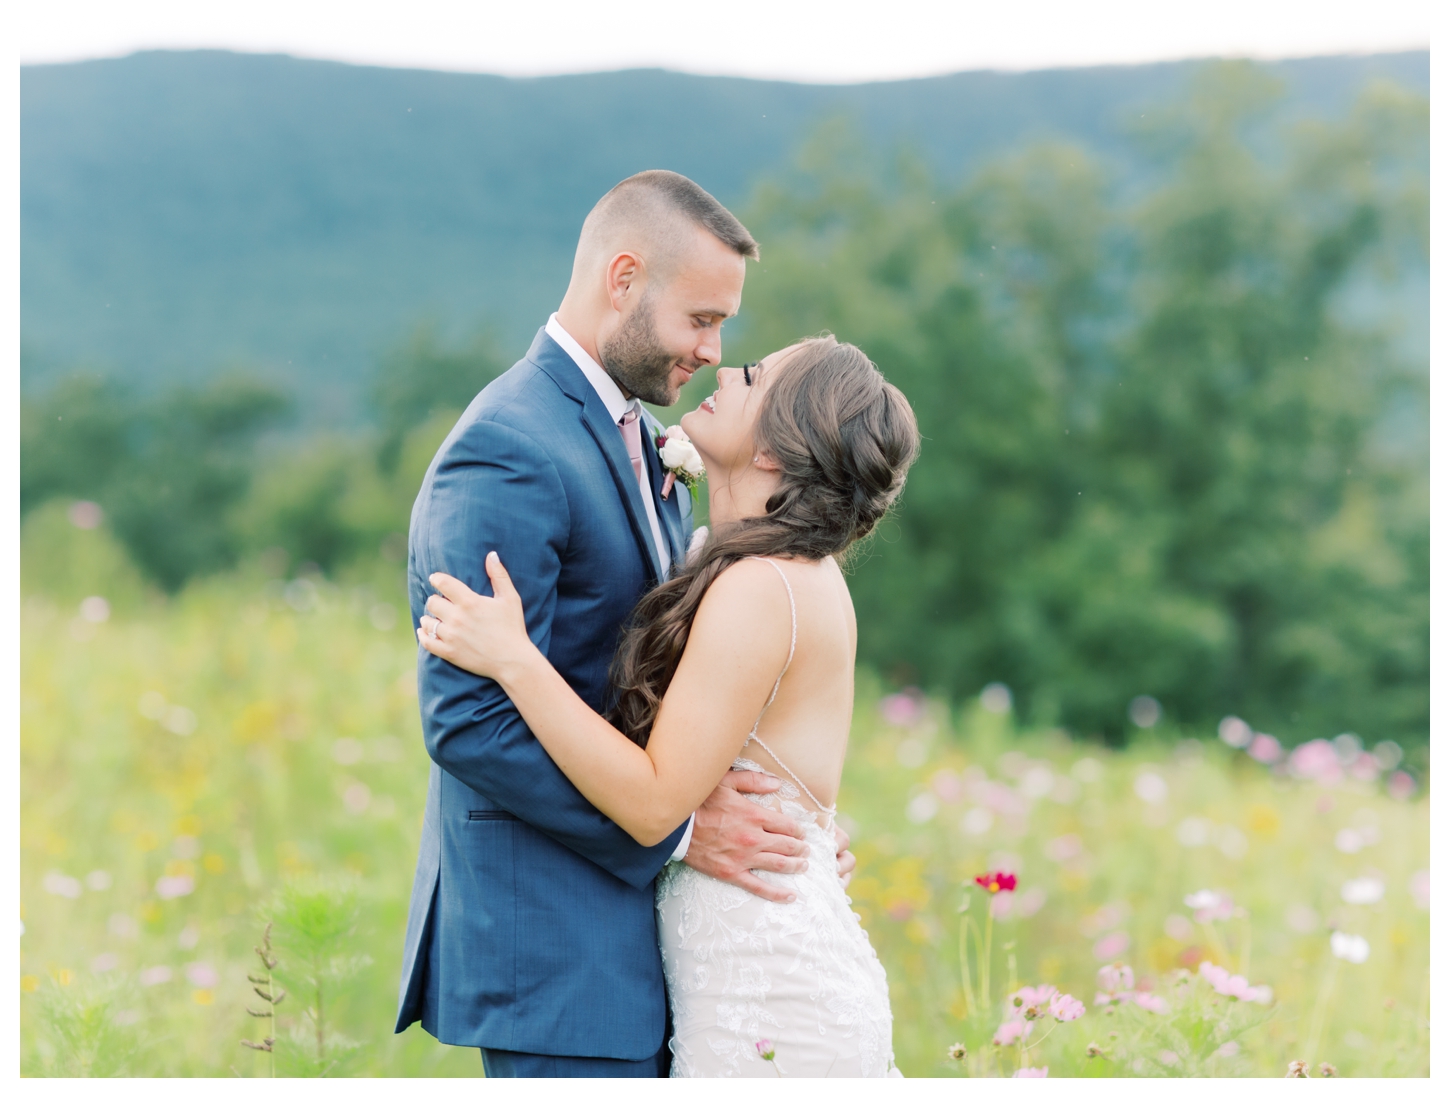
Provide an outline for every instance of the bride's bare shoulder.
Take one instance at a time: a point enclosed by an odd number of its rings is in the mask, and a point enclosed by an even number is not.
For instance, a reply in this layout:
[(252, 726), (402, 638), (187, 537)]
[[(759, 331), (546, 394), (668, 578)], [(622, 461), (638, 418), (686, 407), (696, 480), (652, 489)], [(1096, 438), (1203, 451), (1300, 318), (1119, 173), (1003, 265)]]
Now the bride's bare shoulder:
[(712, 583), (706, 595), (706, 599), (749, 596), (758, 597), (773, 588), (779, 593), (781, 599), (785, 600), (785, 587), (776, 567), (790, 563), (759, 557), (747, 557), (736, 561), (726, 567)]
[[(791, 610), (786, 588), (773, 568), (766, 561), (747, 559), (731, 564), (713, 581), (702, 599), (690, 630), (687, 652), (719, 655), (730, 653), (748, 652), (746, 663), (760, 662), (762, 667), (777, 667), (787, 652), (791, 636)], [(742, 646), (742, 639), (750, 642)]]
[(701, 603), (699, 614), (731, 618), (741, 614), (752, 615), (762, 624), (768, 623), (772, 617), (780, 616), (788, 629), (790, 619), (787, 589), (772, 562), (762, 558), (745, 558), (727, 566), (711, 584)]

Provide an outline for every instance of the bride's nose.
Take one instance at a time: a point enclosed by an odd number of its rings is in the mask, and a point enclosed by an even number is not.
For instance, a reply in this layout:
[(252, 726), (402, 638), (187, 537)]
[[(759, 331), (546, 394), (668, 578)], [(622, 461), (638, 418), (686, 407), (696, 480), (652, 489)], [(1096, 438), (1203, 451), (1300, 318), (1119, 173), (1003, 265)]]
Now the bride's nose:
[(717, 385), (723, 388), (726, 384), (731, 383), (735, 380), (736, 375), (740, 375), (743, 379), (743, 372), (737, 368), (731, 368), (721, 367), (716, 371)]

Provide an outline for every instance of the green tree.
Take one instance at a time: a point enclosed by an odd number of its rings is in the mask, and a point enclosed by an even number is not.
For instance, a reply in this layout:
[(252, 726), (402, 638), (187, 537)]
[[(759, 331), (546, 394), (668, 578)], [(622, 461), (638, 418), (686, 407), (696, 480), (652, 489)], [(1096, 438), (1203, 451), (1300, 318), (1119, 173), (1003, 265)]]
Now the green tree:
[(441, 410), (453, 411), (456, 417), (489, 382), (504, 370), (505, 364), (492, 335), (485, 330), (459, 346), (449, 346), (441, 340), (434, 325), (424, 324), (415, 329), (408, 340), (384, 356), (371, 390), (371, 406), (382, 433), (378, 451), (378, 463), (385, 473), (395, 472), (407, 433)]
[(228, 376), (199, 389), (182, 389), (142, 398), (115, 384), (85, 379), (67, 380), (43, 397), (23, 403), (21, 420), (22, 515), (55, 495), (81, 497), (102, 503), (114, 532), (140, 568), (165, 590), (175, 591), (193, 575), (226, 567), (236, 559), (239, 538), (228, 519), (250, 486), (258, 436), (280, 421), (288, 402), (279, 392), (252, 379)]
[(1145, 198), (1114, 197), (1101, 170), (1081, 149), (1047, 144), (1001, 159), (958, 188), (937, 187), (906, 159), (874, 176), (840, 124), (828, 126), (787, 174), (761, 190), (747, 219), (765, 246), (761, 275), (748, 290), (748, 335), (757, 354), (824, 327), (863, 346), (914, 402), (925, 441), (898, 513), (859, 559), (851, 582), (863, 623), (861, 657), (891, 673), (963, 695), (994, 679), (1008, 683), (1035, 718), (1117, 738), (1133, 696), (1153, 694), (1174, 720), (1206, 726), (1231, 711), (1292, 738), (1354, 728), (1366, 734), (1422, 734), (1427, 716), (1427, 531), (1422, 448), (1383, 445), (1384, 425), (1398, 398), (1423, 415), (1423, 385), (1387, 328), (1356, 320), (1355, 300), (1424, 260), (1425, 102), (1388, 86), (1369, 89), (1349, 118), (1281, 133), (1268, 126), (1276, 90), (1253, 65), (1208, 66), (1185, 101), (1164, 107), (1143, 129), (1160, 154), (1159, 174)]
[[(1123, 702), (1100, 689), (1112, 667), (1141, 667), (1140, 691), (1173, 699), (1176, 712), (1202, 721), (1227, 708), (1280, 728), (1308, 718), (1317, 730), (1383, 729), (1387, 696), (1424, 683), (1423, 584), (1378, 512), (1395, 506), (1414, 482), (1404, 466), (1375, 451), (1375, 430), (1397, 389), (1413, 385), (1414, 377), (1394, 361), (1386, 334), (1346, 324), (1338, 300), (1377, 250), (1401, 250), (1395, 229), (1416, 224), (1420, 192), (1363, 169), (1377, 159), (1397, 177), (1423, 158), (1423, 103), (1375, 88), (1342, 126), (1299, 133), (1281, 170), (1266, 166), (1247, 151), (1240, 133), (1276, 91), (1248, 65), (1210, 69), (1188, 104), (1165, 114), (1158, 125), (1184, 137), (1173, 176), (1134, 216), (1141, 248), (1132, 303), (1135, 322), (1118, 358), (1117, 383), (1105, 389), (1095, 441), (1096, 489), (1080, 516), (1086, 546), (1106, 533), (1118, 544), (1142, 546), (1141, 569), (1109, 570), (1087, 615), (1066, 610), (1059, 619), (1081, 655), (1071, 670), (1081, 713), (1103, 723)], [(1054, 599), (1073, 602), (1074, 551), (1064, 543)], [(1429, 714), (1400, 696), (1389, 723), (1422, 727)], [(1145, 573), (1170, 599), (1147, 609), (1139, 581)]]

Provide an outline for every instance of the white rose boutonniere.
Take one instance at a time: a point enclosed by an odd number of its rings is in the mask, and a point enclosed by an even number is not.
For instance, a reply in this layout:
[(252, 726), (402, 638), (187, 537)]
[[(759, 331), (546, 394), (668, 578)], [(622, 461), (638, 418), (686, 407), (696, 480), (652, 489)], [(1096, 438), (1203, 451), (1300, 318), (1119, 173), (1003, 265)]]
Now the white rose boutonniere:
[(662, 465), (667, 471), (661, 494), (662, 498), (666, 498), (677, 480), (690, 489), (693, 497), (697, 485), (704, 473), (703, 463), (698, 452), (681, 427), (675, 425), (669, 427), (655, 439)]

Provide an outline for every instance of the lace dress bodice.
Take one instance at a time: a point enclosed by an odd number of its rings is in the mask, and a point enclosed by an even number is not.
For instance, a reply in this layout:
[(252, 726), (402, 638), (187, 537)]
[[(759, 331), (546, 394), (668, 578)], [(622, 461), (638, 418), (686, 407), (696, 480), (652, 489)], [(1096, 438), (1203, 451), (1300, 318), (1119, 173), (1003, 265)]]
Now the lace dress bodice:
[[(837, 875), (833, 808), (823, 807), (757, 734), (759, 719), (750, 735), (785, 771), (777, 794), (745, 796), (758, 803), (778, 809), (802, 823), (809, 850), (807, 871), (792, 875), (755, 871), (763, 878), (790, 887), (798, 896), (794, 904), (773, 903), (674, 861), (657, 880), (656, 908), (665, 977), (673, 1021), (672, 1076), (896, 1077), (886, 975)], [(775, 566), (791, 596), (792, 628), (791, 662), (795, 647), (795, 602), (783, 570), (768, 558), (760, 558)], [(772, 773), (752, 760), (736, 757), (731, 769)], [(757, 1043), (768, 1040), (775, 1051), (774, 1061), (764, 1061)], [(802, 792), (820, 810), (815, 812), (802, 801)]]

